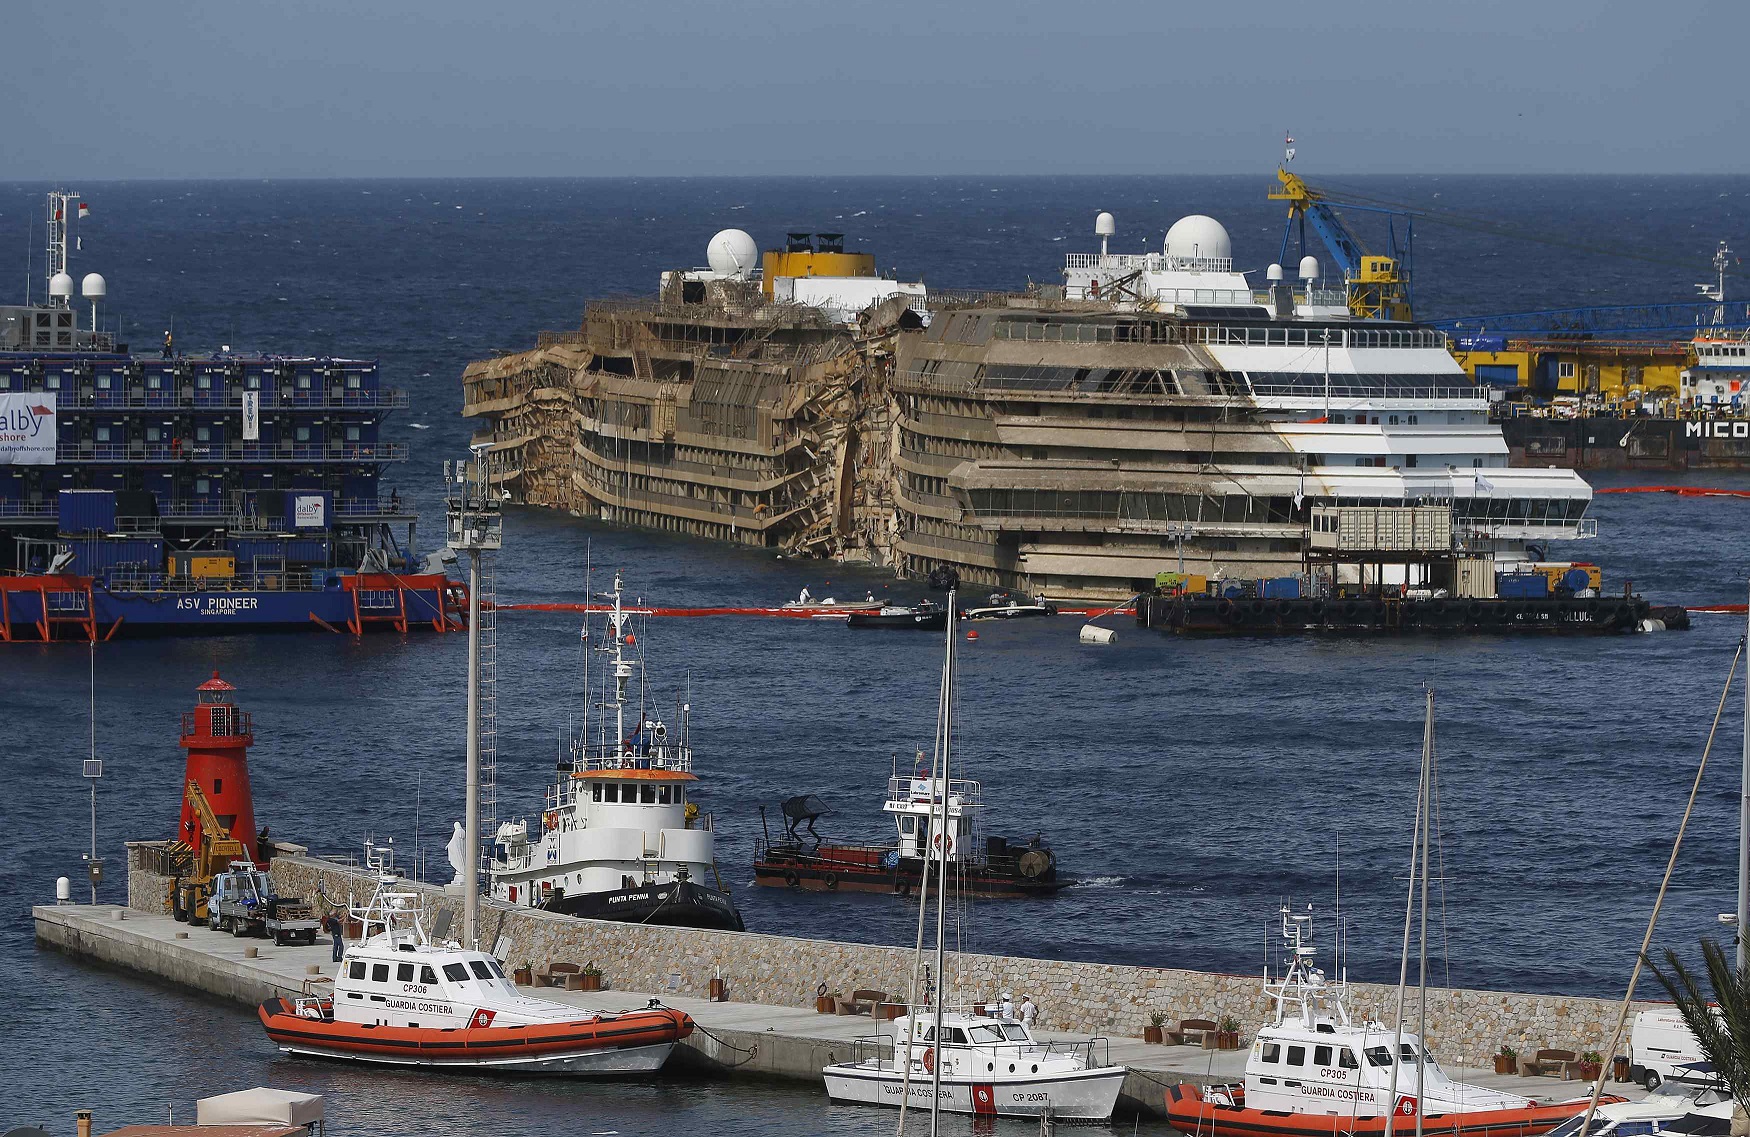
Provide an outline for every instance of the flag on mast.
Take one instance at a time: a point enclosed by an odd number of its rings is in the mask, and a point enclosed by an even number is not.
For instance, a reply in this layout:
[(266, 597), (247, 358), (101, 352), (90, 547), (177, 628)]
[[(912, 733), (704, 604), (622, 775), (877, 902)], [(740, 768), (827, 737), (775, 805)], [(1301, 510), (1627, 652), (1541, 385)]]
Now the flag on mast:
[(84, 219), (90, 215), (90, 208), (85, 202), (79, 202), (77, 208), (77, 218)]
[(1294, 159), (1296, 152), (1294, 141), (1291, 133), (1285, 133), (1285, 162), (1290, 162)]

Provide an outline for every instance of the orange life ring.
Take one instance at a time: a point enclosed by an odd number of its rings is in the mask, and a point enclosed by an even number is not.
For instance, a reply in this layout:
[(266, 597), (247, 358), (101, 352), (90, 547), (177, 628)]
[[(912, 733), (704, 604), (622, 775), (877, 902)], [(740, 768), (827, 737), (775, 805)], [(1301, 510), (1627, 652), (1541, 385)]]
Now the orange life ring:
[(934, 1055), (936, 1051), (931, 1047), (926, 1049), (922, 1059), (922, 1063), (925, 1071), (930, 1073), (934, 1073), (935, 1063)]

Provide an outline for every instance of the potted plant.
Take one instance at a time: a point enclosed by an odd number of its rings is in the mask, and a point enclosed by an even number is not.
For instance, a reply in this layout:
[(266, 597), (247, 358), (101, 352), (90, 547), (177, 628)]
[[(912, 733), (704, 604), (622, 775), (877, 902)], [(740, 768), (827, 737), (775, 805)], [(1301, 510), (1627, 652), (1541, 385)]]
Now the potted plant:
[(1499, 1075), (1511, 1075), (1517, 1073), (1517, 1051), (1508, 1044), (1502, 1044), (1498, 1052), (1494, 1057), (1494, 1072)]
[(1577, 1070), (1581, 1080), (1586, 1081), (1597, 1081), (1602, 1071), (1603, 1061), (1602, 1056), (1597, 1050), (1589, 1050), (1582, 1054), (1577, 1064)]
[(513, 976), (514, 984), (520, 986), (532, 986), (534, 982), (534, 973), (532, 961), (525, 960), (525, 962), (514, 969)]
[(1225, 1015), (1219, 1021), (1217, 1035), (1216, 1048), (1222, 1050), (1237, 1050), (1240, 1046), (1240, 1021), (1232, 1015)]
[(592, 961), (579, 972), (581, 983), (581, 990), (588, 991), (602, 991), (603, 974), (600, 968)]
[(1163, 1012), (1153, 1011), (1149, 1013), (1149, 1024), (1144, 1027), (1143, 1036), (1144, 1043), (1160, 1044), (1164, 1043), (1164, 1025), (1167, 1016)]

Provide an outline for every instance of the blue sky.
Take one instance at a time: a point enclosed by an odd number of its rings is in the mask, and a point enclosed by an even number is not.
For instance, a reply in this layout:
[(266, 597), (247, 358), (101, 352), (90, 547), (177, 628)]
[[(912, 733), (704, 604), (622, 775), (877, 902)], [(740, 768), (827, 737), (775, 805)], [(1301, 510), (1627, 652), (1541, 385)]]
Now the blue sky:
[(177, 2), (4, 5), (8, 37), (22, 36), (0, 71), (0, 106), (7, 107), (3, 169), (9, 178), (852, 174), (1227, 173), (1270, 169), (1292, 129), (1304, 164), (1335, 173), (1750, 173), (1750, 101), (1735, 63), (1750, 38), (1750, 3), (1486, 0), (1452, 3), (1207, 3), (775, 0), (613, 0)]

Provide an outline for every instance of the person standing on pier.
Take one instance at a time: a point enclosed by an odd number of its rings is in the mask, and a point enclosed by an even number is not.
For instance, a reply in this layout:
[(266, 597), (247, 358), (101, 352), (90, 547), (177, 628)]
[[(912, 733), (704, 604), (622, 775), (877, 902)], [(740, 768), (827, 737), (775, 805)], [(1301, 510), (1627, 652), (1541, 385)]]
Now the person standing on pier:
[(335, 913), (331, 912), (325, 917), (323, 925), (332, 937), (332, 961), (339, 962), (343, 959), (344, 950), (343, 925)]

